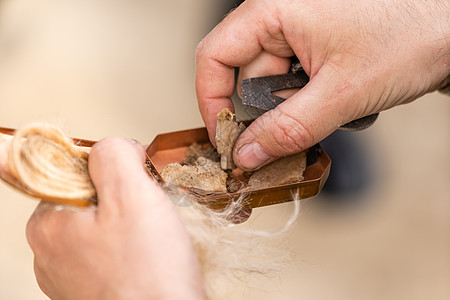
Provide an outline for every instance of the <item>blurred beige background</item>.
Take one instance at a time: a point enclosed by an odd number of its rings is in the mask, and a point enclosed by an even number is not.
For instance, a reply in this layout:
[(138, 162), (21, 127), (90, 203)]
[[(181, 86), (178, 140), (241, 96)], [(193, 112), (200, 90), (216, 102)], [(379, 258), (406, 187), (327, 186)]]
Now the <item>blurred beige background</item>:
[[(93, 139), (114, 135), (129, 137), (148, 143), (159, 133), (202, 126), (201, 118), (197, 110), (194, 86), (194, 53), (196, 45), (222, 12), (219, 3), (204, 0), (132, 1), (71, 0), (0, 1), (0, 126), (17, 127), (35, 120), (58, 122), (72, 136)], [(229, 299), (450, 299), (450, 98), (434, 93), (414, 103), (384, 112), (373, 128), (358, 134), (370, 145), (380, 177), (368, 192), (359, 196), (365, 202), (359, 208), (340, 211), (328, 211), (317, 205), (315, 199), (303, 203), (303, 212), (298, 222), (286, 237), (283, 245), (295, 253), (295, 261), (277, 276), (250, 280), (248, 290), (237, 289)], [(16, 193), (0, 183), (0, 299), (46, 299), (35, 282), (32, 267), (32, 255), (26, 243), (24, 227), (37, 202)], [(246, 227), (275, 228), (288, 218), (292, 206), (288, 204), (256, 210)]]

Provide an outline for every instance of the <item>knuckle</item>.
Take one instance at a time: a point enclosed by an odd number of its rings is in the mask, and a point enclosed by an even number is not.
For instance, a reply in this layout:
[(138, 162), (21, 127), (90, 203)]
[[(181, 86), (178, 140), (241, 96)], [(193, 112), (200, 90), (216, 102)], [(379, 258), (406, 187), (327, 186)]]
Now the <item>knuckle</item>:
[(112, 149), (116, 147), (121, 145), (124, 142), (123, 139), (116, 137), (107, 137), (94, 144), (92, 148), (92, 151), (97, 152), (101, 152), (107, 150)]
[(29, 244), (31, 248), (35, 254), (40, 252), (39, 250), (44, 247), (45, 243), (54, 239), (58, 226), (55, 221), (52, 214), (46, 211), (45, 212), (35, 211), (28, 221), (26, 227), (26, 237)]
[(54, 298), (50, 292), (50, 288), (49, 286), (50, 284), (48, 279), (48, 275), (47, 275), (45, 270), (46, 268), (42, 266), (39, 260), (40, 259), (35, 258), (34, 261), (34, 271), (37, 283), (42, 292), (52, 299)]
[(32, 250), (33, 250), (34, 252), (37, 245), (37, 232), (36, 227), (37, 229), (36, 218), (34, 214), (33, 214), (28, 221), (26, 225), (26, 238)]
[(309, 146), (314, 142), (314, 138), (307, 126), (300, 121), (286, 113), (279, 110), (282, 114), (278, 117), (273, 119), (273, 128), (269, 131), (271, 136), (270, 137), (271, 143), (274, 149), (281, 150), (285, 154), (293, 154), (299, 152), (303, 150)]
[(102, 160), (106, 159), (109, 160), (114, 158), (116, 152), (123, 148), (123, 145), (126, 145), (127, 142), (121, 138), (115, 137), (107, 137), (94, 144), (89, 155), (89, 159)]
[(206, 48), (205, 46), (206, 42), (206, 38), (203, 38), (199, 43), (196, 48), (195, 53), (196, 58), (198, 59), (202, 57), (203, 57)]

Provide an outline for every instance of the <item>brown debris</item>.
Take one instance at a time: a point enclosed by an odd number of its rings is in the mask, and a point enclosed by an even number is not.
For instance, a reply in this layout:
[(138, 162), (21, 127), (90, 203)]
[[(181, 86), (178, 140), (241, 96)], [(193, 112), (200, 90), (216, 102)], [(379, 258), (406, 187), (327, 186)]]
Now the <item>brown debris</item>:
[(240, 191), (250, 191), (278, 186), (291, 183), (295, 183), (303, 180), (303, 174), (306, 168), (306, 155), (304, 152), (294, 155), (282, 158), (254, 172), (246, 172), (234, 175), (231, 170), (236, 168), (232, 157), (232, 153), (235, 142), (240, 134), (245, 128), (244, 124), (235, 121), (235, 115), (227, 109), (223, 109), (217, 116), (216, 142), (217, 146), (217, 151), (210, 145), (203, 145), (196, 143), (192, 144), (188, 149), (185, 157), (181, 163), (173, 163), (166, 166), (161, 170), (160, 174), (166, 183), (194, 189), (198, 189), (210, 192), (227, 192), (232, 193)]
[(241, 180), (231, 172), (229, 170), (228, 175), (227, 181), (226, 183), (228, 192), (232, 193), (236, 192), (240, 190), (246, 186), (246, 184), (245, 182)]
[(232, 153), (235, 142), (240, 134), (245, 129), (245, 125), (243, 123), (239, 123), (235, 121), (235, 114), (234, 114), (226, 108), (217, 114), (217, 120), (216, 135), (215, 139), (217, 147), (217, 151), (221, 156), (220, 165), (223, 170), (230, 170), (236, 168), (233, 159)]
[(254, 172), (250, 177), (246, 190), (254, 190), (273, 187), (291, 183), (299, 182), (303, 180), (303, 174), (306, 168), (306, 155), (304, 151), (300, 153), (279, 159), (269, 164)]
[(217, 152), (212, 146), (212, 145), (203, 146), (197, 143), (193, 143), (195, 144), (190, 145), (187, 151), (186, 155), (181, 164), (184, 165), (194, 165), (197, 160), (199, 157), (203, 157), (208, 159), (214, 162), (219, 162), (220, 160), (220, 156)]
[(205, 191), (218, 192), (226, 192), (227, 190), (226, 186), (227, 174), (220, 168), (219, 163), (203, 157), (199, 157), (193, 165), (181, 165), (178, 163), (172, 163), (164, 167), (161, 171), (161, 176), (166, 183), (180, 186), (188, 188), (197, 188)]
[[(240, 191), (250, 191), (279, 186), (287, 184), (299, 182), (303, 180), (303, 174), (306, 168), (306, 154), (304, 152), (283, 158), (271, 163), (252, 173), (244, 172), (240, 177), (235, 175), (230, 171), (225, 171), (220, 168), (220, 163), (201, 156), (193, 163), (182, 165), (178, 163), (173, 163), (166, 166), (161, 170), (160, 174), (166, 183), (180, 186), (188, 188), (200, 189), (208, 192), (227, 192), (232, 193)], [(195, 155), (204, 152), (196, 151), (200, 145), (197, 144), (191, 148), (196, 149), (191, 152), (196, 154), (185, 158), (184, 162), (190, 162)]]

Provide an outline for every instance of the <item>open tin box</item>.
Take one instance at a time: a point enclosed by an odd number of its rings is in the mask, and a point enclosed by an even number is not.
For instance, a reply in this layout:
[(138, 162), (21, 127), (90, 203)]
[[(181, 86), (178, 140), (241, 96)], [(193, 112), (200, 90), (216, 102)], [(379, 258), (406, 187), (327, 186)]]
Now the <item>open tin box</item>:
[[(304, 174), (304, 180), (299, 182), (243, 192), (239, 191), (231, 193), (208, 193), (202, 190), (184, 188), (184, 190), (198, 201), (216, 209), (223, 208), (233, 200), (245, 195), (245, 202), (249, 207), (253, 208), (282, 203), (293, 200), (293, 195), (298, 193), (298, 198), (303, 199), (309, 198), (316, 195), (320, 192), (328, 177), (330, 169), (331, 160), (322, 148), (318, 144), (307, 150), (307, 165)], [(168, 164), (176, 162), (180, 163), (186, 155), (187, 149), (191, 144), (196, 143), (203, 145), (209, 145), (210, 143), (206, 128), (200, 128), (161, 134), (157, 135), (149, 146), (146, 151), (148, 158), (147, 165), (149, 170), (149, 174), (163, 186), (166, 184), (159, 174), (162, 168)]]
[[(219, 209), (225, 207), (232, 201), (240, 197), (245, 196), (244, 203), (249, 207), (253, 208), (286, 202), (293, 200), (293, 195), (298, 194), (297, 198), (304, 199), (312, 197), (319, 193), (328, 177), (331, 163), (330, 159), (323, 149), (318, 144), (307, 150), (307, 165), (304, 174), (304, 181), (261, 189), (239, 192), (212, 193), (201, 190), (182, 188), (199, 202), (205, 204), (214, 209)], [(146, 151), (147, 155), (147, 160), (146, 164), (149, 175), (152, 177), (164, 188), (166, 184), (160, 175), (162, 168), (168, 164), (176, 162), (180, 163), (186, 155), (187, 149), (191, 144), (196, 143), (203, 145), (208, 145), (210, 144), (206, 128), (200, 128), (161, 134), (157, 135), (148, 147)], [(90, 148), (95, 142), (95, 141), (73, 138), (75, 145)], [(60, 200), (51, 200), (56, 202), (80, 206), (89, 205), (90, 200), (71, 202)], [(28, 190), (19, 186), (15, 183), (2, 178), (8, 183), (34, 198), (40, 196), (26, 191)], [(0, 133), (9, 136), (14, 134), (14, 129), (0, 127)]]

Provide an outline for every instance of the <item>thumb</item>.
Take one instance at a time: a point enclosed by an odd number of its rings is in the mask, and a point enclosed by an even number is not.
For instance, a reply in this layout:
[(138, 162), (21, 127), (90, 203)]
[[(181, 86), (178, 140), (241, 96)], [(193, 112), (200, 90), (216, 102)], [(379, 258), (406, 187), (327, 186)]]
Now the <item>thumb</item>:
[(341, 125), (358, 117), (359, 108), (355, 104), (352, 86), (349, 81), (338, 80), (334, 84), (326, 72), (321, 71), (302, 89), (274, 109), (267, 112), (255, 120), (241, 135), (235, 144), (234, 153), (234, 160), (237, 166), (245, 170), (254, 170), (281, 157), (300, 152), (317, 143), (337, 129)]
[(132, 140), (127, 141), (119, 138), (106, 138), (93, 146), (89, 156), (89, 169), (90, 175), (97, 192), (98, 200), (98, 213), (108, 216), (122, 214), (136, 215), (137, 211), (145, 211), (144, 207), (148, 204), (158, 202), (159, 199), (166, 199), (164, 194), (160, 188), (151, 180), (144, 169), (145, 155), (142, 145)]

